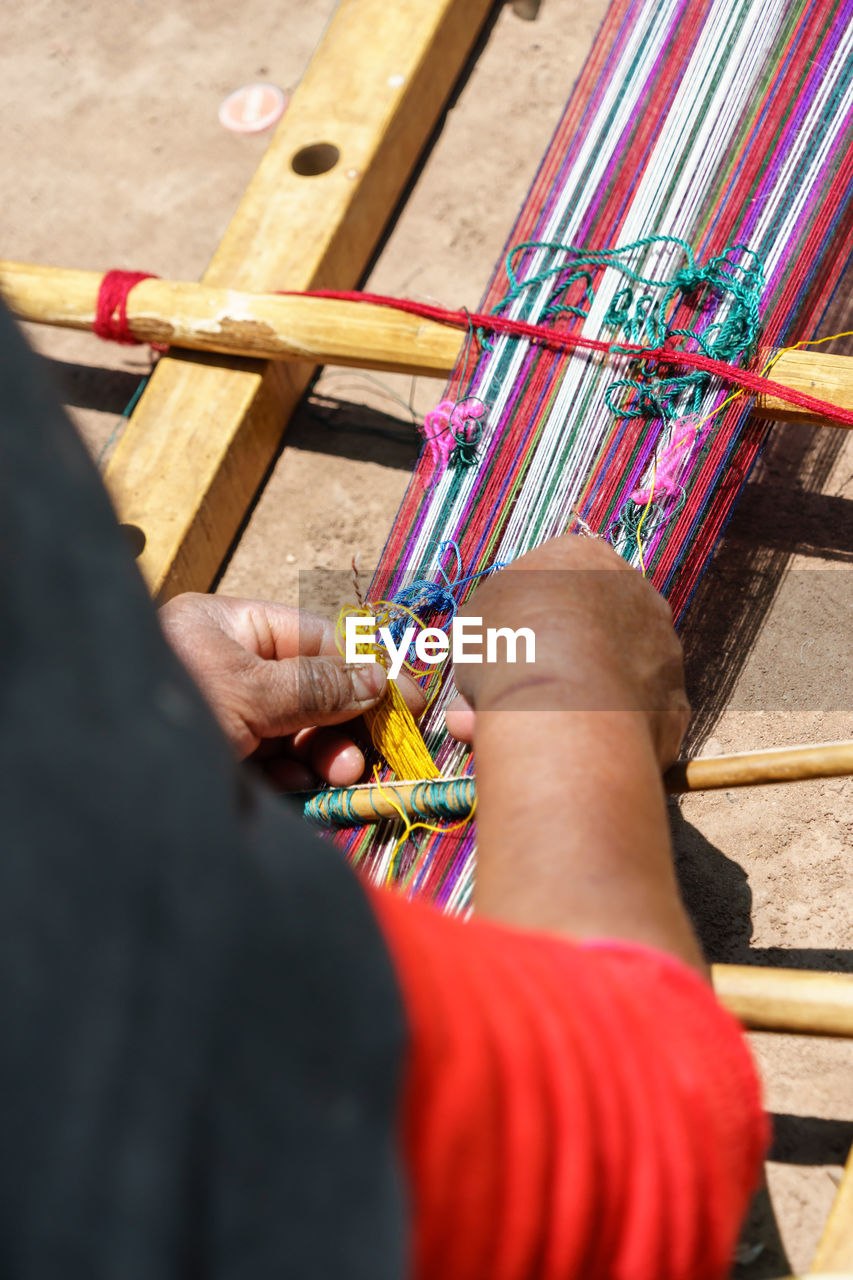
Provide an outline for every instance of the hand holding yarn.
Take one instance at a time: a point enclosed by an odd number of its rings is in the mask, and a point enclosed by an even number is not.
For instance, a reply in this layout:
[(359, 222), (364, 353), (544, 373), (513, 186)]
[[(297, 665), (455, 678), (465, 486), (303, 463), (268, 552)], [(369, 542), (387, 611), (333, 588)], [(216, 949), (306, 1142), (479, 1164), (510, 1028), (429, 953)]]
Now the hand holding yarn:
[[(262, 762), (272, 781), (284, 789), (302, 789), (315, 785), (318, 776), (331, 784), (344, 787), (359, 780), (365, 765), (355, 726), (349, 724), (377, 703), (385, 691), (386, 673), (381, 664), (348, 666), (337, 651), (334, 624), (317, 616), (279, 604), (189, 593), (174, 598), (159, 610), (160, 622), (168, 641), (200, 687), (239, 759), (253, 756)], [(423, 695), (413, 681), (402, 679), (398, 683), (409, 707), (417, 715), (424, 709)]]
[(669, 607), (654, 588), (602, 541), (570, 535), (550, 540), (484, 581), (459, 613), (483, 618), (483, 627), (530, 627), (536, 635), (536, 664), (485, 663), (455, 667), (455, 680), (463, 698), (447, 709), (448, 730), (463, 740), (473, 740), (476, 713), (486, 710), (539, 707), (584, 711), (626, 711), (644, 716), (662, 769), (674, 760), (690, 714), (684, 686), (681, 647), (672, 626)]

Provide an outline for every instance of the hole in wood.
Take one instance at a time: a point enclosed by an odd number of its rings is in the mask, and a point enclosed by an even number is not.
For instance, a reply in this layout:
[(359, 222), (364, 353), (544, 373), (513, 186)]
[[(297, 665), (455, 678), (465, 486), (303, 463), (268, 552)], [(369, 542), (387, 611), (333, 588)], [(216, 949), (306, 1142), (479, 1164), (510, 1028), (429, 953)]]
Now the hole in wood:
[(134, 557), (138, 557), (144, 550), (146, 543), (146, 537), (142, 529), (133, 524), (123, 523), (119, 526), (126, 538)]
[(291, 166), (296, 174), (303, 176), (316, 176), (330, 171), (338, 162), (340, 158), (340, 151), (335, 145), (325, 142), (311, 144), (298, 150), (291, 159)]

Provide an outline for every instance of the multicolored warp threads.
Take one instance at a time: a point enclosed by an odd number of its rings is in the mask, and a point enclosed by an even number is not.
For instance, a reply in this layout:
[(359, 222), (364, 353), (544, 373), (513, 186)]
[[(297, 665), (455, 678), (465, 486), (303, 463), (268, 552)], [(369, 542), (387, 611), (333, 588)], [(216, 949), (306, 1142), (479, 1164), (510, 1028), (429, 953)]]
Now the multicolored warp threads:
[[(853, 0), (614, 0), (512, 235), (518, 254), (495, 273), (483, 310), (499, 306), (511, 317), (619, 341), (608, 321), (648, 338), (658, 322), (661, 296), (692, 264), (714, 264), (733, 280), (761, 265), (749, 311), (767, 348), (813, 336), (853, 243)], [(723, 406), (727, 390), (714, 378), (671, 386), (624, 354), (562, 353), (501, 335), (459, 367), (445, 396), (450, 409), (470, 399), (483, 404), (472, 461), (462, 468), (426, 449), (398, 514), (369, 594), (372, 599), (391, 599), (415, 578), (425, 579), (440, 540), (454, 538), (468, 575), (509, 560), (573, 525), (573, 512), (649, 575), (681, 617), (759, 449), (765, 429), (751, 420), (745, 395)], [(376, 880), (393, 873), (448, 909), (463, 909), (471, 892), (474, 824), (446, 834), (426, 832), (395, 857), (395, 827), (387, 824), (339, 837), (349, 856)], [(720, 341), (743, 307), (715, 285), (680, 289), (663, 308), (665, 329), (692, 350)], [(424, 722), (427, 744), (445, 776), (465, 772), (467, 752), (443, 733), (443, 714), (453, 683), (448, 672)], [(631, 244), (633, 283), (613, 267), (613, 251)], [(581, 246), (585, 259), (565, 251), (562, 261), (554, 246)]]

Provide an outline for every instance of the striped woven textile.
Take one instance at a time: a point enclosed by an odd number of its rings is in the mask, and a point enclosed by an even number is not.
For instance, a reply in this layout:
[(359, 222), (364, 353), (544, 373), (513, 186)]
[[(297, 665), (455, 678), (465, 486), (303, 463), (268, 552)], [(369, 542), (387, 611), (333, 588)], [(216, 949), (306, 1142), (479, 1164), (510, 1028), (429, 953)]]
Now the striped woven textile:
[[(676, 237), (690, 246), (699, 265), (739, 244), (730, 261), (760, 260), (764, 276), (757, 294), (762, 346), (775, 347), (814, 336), (850, 252), (853, 230), (853, 0), (614, 0), (508, 242), (574, 245), (591, 252), (618, 248), (648, 237)], [(681, 617), (763, 441), (764, 427), (749, 420), (750, 401), (742, 396), (708, 420), (729, 393), (713, 380), (701, 388), (701, 406), (670, 417), (624, 417), (607, 407), (608, 387), (634, 375), (626, 355), (559, 354), (506, 336), (456, 370), (445, 397), (455, 402), (471, 396), (485, 406), (473, 465), (436, 470), (432, 459), (422, 456), (391, 531), (369, 597), (388, 599), (414, 579), (436, 579), (441, 541), (456, 540), (464, 577), (509, 560), (572, 526), (574, 512), (648, 573)], [(340, 838), (352, 859), (377, 881), (394, 880), (454, 911), (467, 906), (473, 876), (474, 822), (441, 835), (419, 830), (394, 853), (400, 827), (361, 828)], [(603, 323), (626, 279), (610, 267), (592, 273), (592, 299), (581, 280), (571, 286), (580, 316), (562, 311), (552, 322), (594, 337), (618, 338)], [(424, 723), (425, 737), (445, 776), (471, 770), (468, 754), (443, 731), (443, 712), (453, 688), (448, 672)], [(674, 242), (657, 240), (630, 253), (631, 266), (645, 278), (671, 279), (685, 266), (685, 251)], [(671, 325), (699, 332), (725, 321), (728, 302), (706, 295), (680, 298)], [(531, 322), (546, 322), (555, 298), (553, 277), (512, 297), (502, 313)], [(530, 278), (555, 261), (552, 250), (532, 248), (512, 259), (517, 272)], [(655, 470), (672, 444), (679, 444), (674, 484), (654, 492)], [(481, 310), (493, 308), (512, 291), (505, 264), (498, 266)], [(453, 578), (453, 556), (440, 560)]]

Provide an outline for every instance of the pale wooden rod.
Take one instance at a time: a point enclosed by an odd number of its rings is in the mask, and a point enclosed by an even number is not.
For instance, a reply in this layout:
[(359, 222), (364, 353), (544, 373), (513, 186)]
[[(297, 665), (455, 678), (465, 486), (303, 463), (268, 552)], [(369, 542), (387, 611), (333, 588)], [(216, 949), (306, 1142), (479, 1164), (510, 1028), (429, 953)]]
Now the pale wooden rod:
[(793, 746), (676, 761), (666, 773), (664, 779), (667, 791), (671, 794), (714, 789), (729, 789), (742, 786), (774, 784), (849, 775), (853, 774), (853, 739), (834, 742)]
[[(384, 307), (361, 303), (268, 294), (255, 294), (188, 283), (148, 279), (135, 286), (129, 296), (127, 310), (129, 329), (141, 341), (245, 357), (305, 361), (445, 377), (453, 366), (460, 349), (461, 331)], [(92, 330), (101, 273), (0, 261), (0, 291), (11, 310), (24, 320), (85, 330)]]
[(723, 1005), (750, 1030), (831, 1036), (853, 1036), (853, 974), (723, 964), (711, 966), (715, 993)]
[[(250, 293), (195, 284), (149, 279), (137, 284), (129, 295), (127, 311), (129, 329), (141, 341), (242, 357), (341, 365), (381, 371), (440, 377), (450, 375), (463, 344), (458, 329), (373, 304)], [(0, 261), (0, 290), (9, 306), (22, 320), (87, 330), (93, 327), (101, 275), (95, 272)], [(853, 409), (853, 363), (849, 358), (807, 351), (784, 351), (773, 365), (772, 379), (847, 409)], [(753, 412), (759, 417), (813, 423), (825, 421), (771, 396), (758, 396)]]
[[(776, 784), (832, 777), (853, 775), (853, 740), (788, 747), (676, 761), (663, 777), (666, 790), (671, 794), (717, 789), (730, 789), (743, 786)], [(423, 815), (412, 803), (412, 792), (421, 785), (421, 781), (389, 781), (378, 784), (369, 783), (347, 789), (347, 808), (353, 817), (364, 823), (401, 816), (401, 810), (412, 819)]]

